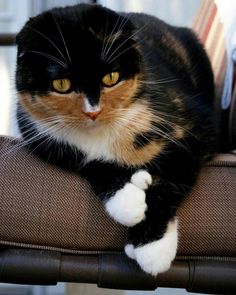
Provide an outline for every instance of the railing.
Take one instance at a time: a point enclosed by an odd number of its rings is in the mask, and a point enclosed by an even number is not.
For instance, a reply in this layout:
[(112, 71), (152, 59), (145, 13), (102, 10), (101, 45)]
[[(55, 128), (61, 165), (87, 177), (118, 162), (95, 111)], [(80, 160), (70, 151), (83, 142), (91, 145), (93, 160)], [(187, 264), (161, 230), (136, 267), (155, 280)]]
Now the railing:
[(15, 40), (16, 34), (11, 33), (5, 34), (7, 33), (4, 33), (0, 34), (0, 46), (8, 46), (15, 45)]

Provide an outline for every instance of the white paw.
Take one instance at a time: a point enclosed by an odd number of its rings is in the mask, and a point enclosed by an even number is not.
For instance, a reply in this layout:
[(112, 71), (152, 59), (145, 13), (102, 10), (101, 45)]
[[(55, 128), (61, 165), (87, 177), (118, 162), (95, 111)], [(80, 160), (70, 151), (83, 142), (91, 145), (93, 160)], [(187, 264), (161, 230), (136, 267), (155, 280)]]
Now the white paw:
[(124, 250), (127, 256), (132, 259), (135, 259), (134, 248), (135, 247), (131, 244), (127, 244), (126, 246), (125, 244)]
[(132, 245), (129, 244), (128, 252), (125, 251), (128, 256), (136, 260), (140, 266), (142, 270), (155, 276), (159, 273), (165, 272), (170, 268), (171, 264), (174, 259), (176, 255), (177, 249), (177, 241), (178, 237), (177, 232), (177, 218), (173, 221), (169, 222), (166, 233), (164, 235), (160, 240), (154, 241), (142, 246), (132, 249)]
[(118, 222), (126, 226), (133, 226), (145, 219), (145, 212), (147, 208), (145, 201), (146, 196), (144, 191), (135, 185), (131, 183), (126, 183), (124, 187), (116, 192), (116, 194), (108, 200), (105, 204), (106, 211)]
[(133, 174), (131, 178), (131, 183), (132, 183), (141, 189), (144, 190), (148, 188), (148, 186), (152, 184), (152, 177), (147, 171), (143, 170), (139, 170), (139, 171)]

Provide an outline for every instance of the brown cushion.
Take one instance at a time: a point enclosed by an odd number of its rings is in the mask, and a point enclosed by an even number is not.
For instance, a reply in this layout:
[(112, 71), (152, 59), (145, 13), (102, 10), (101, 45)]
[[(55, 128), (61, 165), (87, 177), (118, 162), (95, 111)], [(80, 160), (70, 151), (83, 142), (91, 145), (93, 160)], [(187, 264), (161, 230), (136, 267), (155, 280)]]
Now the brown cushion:
[[(0, 244), (43, 249), (55, 249), (69, 253), (97, 253), (103, 251), (113, 251), (122, 250), (126, 235), (126, 228), (117, 224), (107, 216), (100, 202), (93, 193), (88, 183), (78, 175), (48, 164), (40, 160), (25, 150), (18, 140), (7, 137), (0, 137)], [(225, 154), (217, 156), (202, 172), (197, 185), (178, 212), (180, 223), (180, 238), (178, 254), (184, 256), (194, 255), (203, 256), (236, 256), (236, 185), (236, 155)]]

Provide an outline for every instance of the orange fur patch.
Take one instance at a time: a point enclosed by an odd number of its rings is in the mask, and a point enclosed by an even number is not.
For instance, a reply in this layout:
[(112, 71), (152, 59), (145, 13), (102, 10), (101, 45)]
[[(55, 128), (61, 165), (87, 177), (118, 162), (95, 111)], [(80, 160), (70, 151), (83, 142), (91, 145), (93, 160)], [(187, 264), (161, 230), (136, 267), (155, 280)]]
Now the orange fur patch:
[[(150, 141), (150, 143), (146, 145), (142, 148), (136, 148), (134, 144), (135, 139), (138, 134), (148, 132), (151, 127), (151, 123), (153, 120), (151, 112), (148, 109), (148, 105), (143, 102), (137, 102), (132, 106), (130, 107), (130, 111), (131, 115), (127, 114), (123, 114), (124, 117), (126, 116), (126, 123), (120, 131), (120, 135), (115, 142), (113, 146), (113, 152), (116, 156), (119, 162), (124, 164), (137, 166), (138, 165), (144, 165), (161, 152), (165, 145), (165, 142)], [(124, 121), (124, 118), (121, 119)]]
[(184, 129), (180, 127), (176, 127), (174, 130), (173, 135), (174, 138), (178, 140), (183, 138), (185, 134), (185, 130)]
[(150, 142), (149, 144), (144, 147), (140, 149), (135, 149), (133, 145), (132, 141), (124, 141), (121, 143), (119, 143), (115, 149), (115, 152), (117, 156), (118, 162), (122, 163), (123, 164), (135, 166), (144, 165), (151, 161), (154, 157), (160, 154), (160, 153), (163, 149), (165, 145), (163, 141), (158, 143), (154, 141)]
[(100, 101), (102, 109), (104, 108), (105, 113), (114, 112), (114, 110), (118, 110), (121, 108), (123, 109), (128, 107), (132, 102), (132, 98), (136, 92), (138, 88), (138, 80), (136, 76), (134, 79), (131, 79), (120, 82), (120, 83), (113, 87), (108, 88), (104, 88), (102, 92), (100, 97)]
[(35, 102), (32, 99), (30, 94), (19, 94), (19, 100), (21, 104), (24, 108), (33, 118), (37, 120), (48, 119), (58, 117), (79, 118), (82, 113), (81, 109), (82, 109), (82, 98), (74, 93), (69, 95), (59, 95), (55, 94), (55, 95), (51, 94), (44, 96), (37, 96), (34, 98)]

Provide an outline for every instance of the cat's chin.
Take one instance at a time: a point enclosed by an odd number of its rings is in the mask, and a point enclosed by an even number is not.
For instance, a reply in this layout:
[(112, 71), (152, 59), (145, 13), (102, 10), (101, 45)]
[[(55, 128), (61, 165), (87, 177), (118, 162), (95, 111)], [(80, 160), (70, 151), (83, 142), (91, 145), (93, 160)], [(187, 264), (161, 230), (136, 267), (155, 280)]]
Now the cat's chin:
[(80, 130), (85, 133), (89, 134), (103, 132), (104, 128), (106, 128), (106, 124), (105, 123), (98, 120), (87, 120), (87, 121), (83, 123), (80, 127)]

